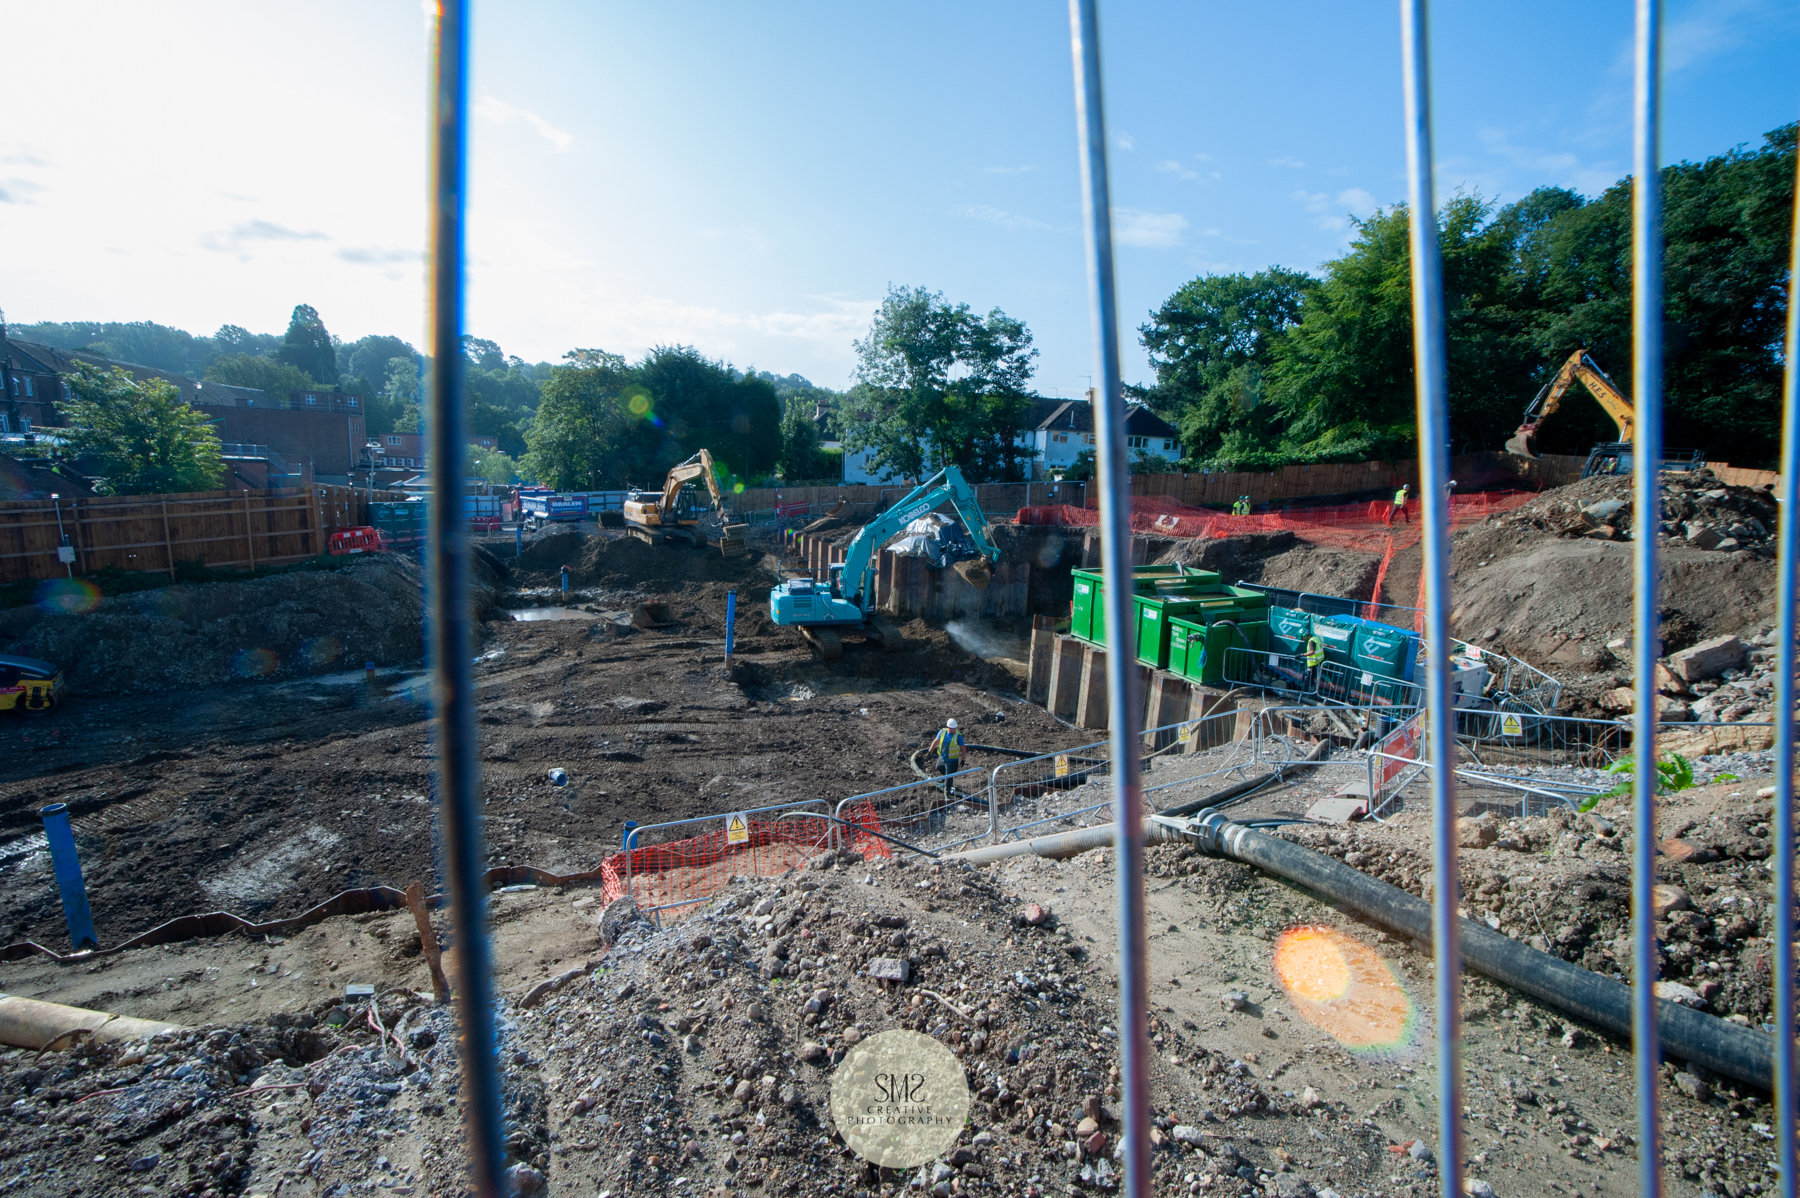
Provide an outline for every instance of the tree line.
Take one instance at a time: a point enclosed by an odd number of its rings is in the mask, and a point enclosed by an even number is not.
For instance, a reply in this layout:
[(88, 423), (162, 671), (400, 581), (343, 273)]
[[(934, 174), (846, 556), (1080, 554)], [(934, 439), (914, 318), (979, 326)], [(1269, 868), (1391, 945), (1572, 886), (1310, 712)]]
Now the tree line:
[[(1196, 278), (1176, 291), (1139, 330), (1157, 376), (1137, 394), (1181, 429), (1188, 464), (1260, 470), (1291, 462), (1351, 461), (1416, 455), (1407, 209), (1397, 205), (1357, 222), (1352, 246), (1317, 276), (1281, 268)], [(1573, 350), (1586, 347), (1628, 396), (1631, 392), (1631, 179), (1624, 179), (1593, 201), (1565, 188), (1541, 188), (1505, 206), (1459, 193), (1438, 213), (1445, 297), (1452, 452), (1499, 448), (1519, 423), (1526, 404)], [(1795, 174), (1796, 125), (1767, 133), (1762, 145), (1664, 169), (1664, 443), (1744, 466), (1771, 466), (1776, 458)], [(1540, 452), (1578, 453), (1618, 435), (1613, 422), (1578, 388), (1539, 436)]]

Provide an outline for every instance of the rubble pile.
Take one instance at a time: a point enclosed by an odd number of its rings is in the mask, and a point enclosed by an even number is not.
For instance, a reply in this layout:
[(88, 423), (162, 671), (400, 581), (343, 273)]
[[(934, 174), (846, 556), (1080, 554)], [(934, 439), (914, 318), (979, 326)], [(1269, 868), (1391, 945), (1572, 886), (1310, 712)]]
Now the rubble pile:
[[(1465, 916), (1592, 972), (1630, 980), (1630, 891), (1632, 839), (1627, 810), (1608, 816), (1559, 810), (1540, 818), (1465, 818), (1459, 822), (1461, 903)], [(1663, 829), (1658, 875), (1659, 992), (1667, 998), (1749, 1026), (1763, 1026), (1771, 1011), (1770, 943), (1767, 922), (1770, 801), (1766, 798), (1681, 817)], [(1419, 829), (1430, 825), (1423, 815), (1408, 815), (1382, 825), (1360, 824), (1331, 829), (1303, 825), (1283, 830), (1285, 837), (1428, 900), (1430, 863)], [(1191, 866), (1183, 848), (1163, 868), (1178, 876)]]
[[(559, 1182), (617, 1193), (644, 1190), (768, 1194), (892, 1192), (897, 1186), (940, 1198), (976, 1190), (1026, 1194), (1118, 1186), (1116, 1033), (1109, 973), (1090, 959), (1090, 949), (1037, 905), (1021, 907), (974, 869), (841, 862), (779, 883), (742, 883), (703, 913), (666, 932), (641, 923), (623, 932), (604, 966), (520, 1017), (519, 1039), (540, 1053), (554, 1094), (552, 1155)], [(1250, 1062), (1231, 1059), (1198, 1043), (1198, 1027), (1152, 1017), (1152, 1042), (1169, 1063), (1153, 1090), (1158, 1185), (1171, 1192), (1258, 1180), (1272, 1193), (1310, 1193), (1285, 1153), (1270, 1154), (1253, 1121), (1329, 1113), (1319, 1096), (1272, 1093)], [(963, 1063), (974, 1100), (969, 1129), (947, 1157), (910, 1173), (877, 1170), (847, 1149), (833, 1127), (829, 1093), (832, 1068), (867, 1035), (896, 1027), (940, 1038)], [(1333, 1131), (1386, 1162), (1386, 1138), (1359, 1124)]]
[[(1724, 553), (1741, 551), (1772, 560), (1778, 508), (1769, 490), (1727, 485), (1707, 470), (1663, 473), (1661, 534), (1699, 549)], [(1555, 490), (1539, 501), (1493, 519), (1498, 524), (1566, 537), (1584, 537), (1601, 540), (1629, 540), (1635, 525), (1633, 482), (1630, 476), (1596, 476)]]

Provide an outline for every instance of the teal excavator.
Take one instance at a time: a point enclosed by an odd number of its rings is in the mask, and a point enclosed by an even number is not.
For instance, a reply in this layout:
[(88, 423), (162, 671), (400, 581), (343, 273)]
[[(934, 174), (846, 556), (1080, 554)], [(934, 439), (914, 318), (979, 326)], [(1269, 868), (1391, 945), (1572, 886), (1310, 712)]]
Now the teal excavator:
[(955, 466), (947, 466), (858, 531), (847, 547), (844, 563), (831, 565), (827, 583), (807, 578), (790, 578), (770, 590), (770, 614), (776, 625), (797, 628), (825, 660), (836, 660), (842, 654), (842, 633), (849, 631), (881, 643), (887, 652), (896, 652), (904, 646), (898, 629), (874, 610), (874, 567), (877, 551), (914, 521), (947, 502), (952, 504), (977, 552), (972, 559), (951, 563), (956, 572), (977, 589), (986, 589), (991, 578), (990, 567), (1001, 556), (986, 534), (986, 522), (973, 490)]

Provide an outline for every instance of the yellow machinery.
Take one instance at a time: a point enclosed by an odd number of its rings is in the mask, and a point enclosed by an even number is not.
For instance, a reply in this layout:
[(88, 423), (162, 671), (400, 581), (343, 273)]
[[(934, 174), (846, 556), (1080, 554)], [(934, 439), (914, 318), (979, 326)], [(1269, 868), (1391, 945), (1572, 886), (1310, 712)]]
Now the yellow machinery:
[(47, 713), (60, 703), (64, 680), (60, 669), (51, 663), (27, 657), (0, 655), (0, 711), (15, 710), (35, 714)]
[[(728, 523), (729, 515), (710, 452), (704, 449), (670, 470), (660, 496), (653, 492), (635, 492), (623, 503), (623, 516), (628, 533), (652, 545), (681, 541), (697, 547), (709, 543), (717, 544), (723, 553), (732, 555), (744, 553), (743, 526)], [(711, 512), (697, 504), (692, 482), (703, 478), (711, 498)]]
[(1616, 424), (1619, 430), (1618, 443), (1623, 444), (1633, 441), (1634, 413), (1632, 405), (1594, 361), (1585, 347), (1571, 354), (1552, 381), (1540, 390), (1526, 411), (1523, 422), (1505, 445), (1506, 451), (1528, 458), (1536, 458), (1535, 446), (1536, 434), (1541, 423), (1556, 411), (1569, 387), (1579, 379)]
[[(1535, 396), (1514, 436), (1504, 444), (1507, 451), (1523, 457), (1536, 459), (1535, 440), (1540, 424), (1557, 410), (1566, 391), (1578, 379), (1618, 426), (1619, 440), (1593, 446), (1583, 467), (1582, 478), (1598, 474), (1630, 474), (1633, 468), (1633, 440), (1635, 420), (1633, 405), (1583, 348), (1571, 354), (1552, 381)], [(1704, 457), (1697, 451), (1664, 448), (1658, 469), (1666, 471), (1693, 471), (1704, 467)]]

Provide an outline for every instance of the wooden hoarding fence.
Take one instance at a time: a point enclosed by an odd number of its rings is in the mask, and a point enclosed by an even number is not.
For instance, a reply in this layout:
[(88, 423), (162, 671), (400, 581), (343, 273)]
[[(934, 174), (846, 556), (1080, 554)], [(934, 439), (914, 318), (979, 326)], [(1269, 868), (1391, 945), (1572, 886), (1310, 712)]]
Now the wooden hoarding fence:
[[(173, 579), (179, 562), (194, 562), (212, 569), (248, 569), (293, 563), (323, 554), (331, 530), (367, 524), (369, 493), (345, 487), (315, 487), (249, 491), (224, 491), (147, 496), (118, 496), (0, 503), (0, 582), (63, 577), (67, 573), (84, 574), (108, 568), (166, 573)], [(59, 559), (61, 533), (68, 533), (76, 561), (67, 567)], [(404, 498), (389, 492), (376, 492), (375, 502)]]

